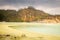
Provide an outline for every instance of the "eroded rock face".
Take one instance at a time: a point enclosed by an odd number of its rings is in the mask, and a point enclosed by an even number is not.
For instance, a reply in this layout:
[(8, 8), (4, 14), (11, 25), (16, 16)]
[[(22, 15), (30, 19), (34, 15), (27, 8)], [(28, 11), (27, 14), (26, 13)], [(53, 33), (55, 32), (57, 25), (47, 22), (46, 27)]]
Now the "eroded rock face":
[(37, 22), (46, 23), (60, 23), (60, 20), (58, 19), (44, 19), (40, 21)]
[[(55, 23), (55, 22), (58, 23), (60, 22), (60, 15), (52, 15), (44, 12), (44, 11), (36, 9), (33, 7), (27, 7), (29, 8), (24, 8), (17, 11), (15, 10), (0, 10), (0, 22), (35, 22), (39, 21), (37, 22), (43, 21), (46, 23), (51, 23), (49, 22)], [(45, 22), (46, 19), (48, 21)], [(53, 21), (54, 19), (54, 22), (51, 22)], [(49, 20), (50, 20), (51, 21), (49, 21)]]

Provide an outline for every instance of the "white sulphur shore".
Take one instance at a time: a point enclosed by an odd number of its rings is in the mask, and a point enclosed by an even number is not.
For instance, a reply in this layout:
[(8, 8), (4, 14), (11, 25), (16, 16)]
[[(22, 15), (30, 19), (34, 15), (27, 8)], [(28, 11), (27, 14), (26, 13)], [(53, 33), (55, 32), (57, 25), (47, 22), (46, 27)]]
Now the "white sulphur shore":
[[(29, 37), (34, 38), (34, 37), (38, 38), (36, 37), (43, 37), (44, 39), (45, 40), (60, 40), (60, 24), (49, 24), (41, 23), (43, 24), (39, 23), (0, 23), (0, 34), (2, 35), (7, 34), (15, 36), (19, 36), (22, 37), (20, 36), (25, 34), (28, 38)], [(40, 39), (35, 39), (38, 40)], [(22, 40), (24, 40), (23, 38)], [(25, 39), (26, 39), (26, 38), (25, 37)], [(31, 38), (29, 38), (29, 39), (30, 39)]]

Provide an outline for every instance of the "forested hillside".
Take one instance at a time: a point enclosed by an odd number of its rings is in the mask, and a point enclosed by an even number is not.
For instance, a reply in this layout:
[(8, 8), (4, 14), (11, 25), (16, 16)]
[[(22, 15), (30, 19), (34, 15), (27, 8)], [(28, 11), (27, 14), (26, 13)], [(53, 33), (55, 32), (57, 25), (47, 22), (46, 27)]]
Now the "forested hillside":
[(0, 22), (4, 22), (2, 21), (9, 22), (39, 22), (43, 21), (48, 20), (48, 22), (52, 21), (53, 20), (56, 22), (60, 22), (60, 15), (51, 15), (47, 13), (43, 12), (45, 11), (35, 9), (34, 7), (30, 7), (30, 6), (27, 8), (19, 9), (18, 11), (14, 10), (1, 10), (0, 8)]

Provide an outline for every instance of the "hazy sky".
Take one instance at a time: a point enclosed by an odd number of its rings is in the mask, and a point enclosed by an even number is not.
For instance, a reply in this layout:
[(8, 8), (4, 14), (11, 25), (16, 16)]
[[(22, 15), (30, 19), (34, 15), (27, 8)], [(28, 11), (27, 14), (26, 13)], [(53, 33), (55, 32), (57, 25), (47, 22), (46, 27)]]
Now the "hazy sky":
[(28, 6), (32, 6), (36, 8), (37, 9), (42, 10), (48, 13), (53, 14), (60, 14), (60, 0), (0, 0), (0, 9), (14, 9), (19, 10), (17, 9), (23, 8)]

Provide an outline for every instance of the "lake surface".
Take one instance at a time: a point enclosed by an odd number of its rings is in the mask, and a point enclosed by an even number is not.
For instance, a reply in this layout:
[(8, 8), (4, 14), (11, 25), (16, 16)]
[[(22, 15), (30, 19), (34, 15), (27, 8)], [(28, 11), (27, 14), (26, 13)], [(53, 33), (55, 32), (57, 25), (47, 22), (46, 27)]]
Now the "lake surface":
[(38, 25), (26, 25), (16, 26), (15, 29), (20, 30), (25, 30), (31, 32), (41, 33), (46, 34), (51, 34), (60, 35), (60, 24), (42, 24)]

